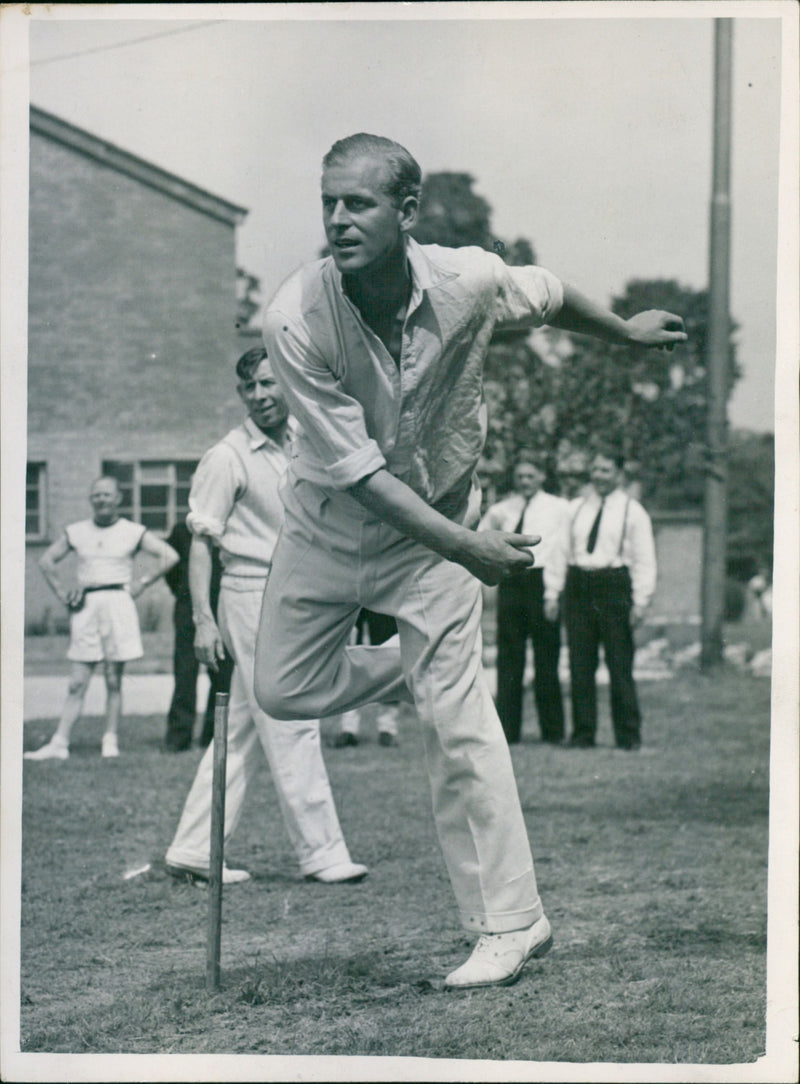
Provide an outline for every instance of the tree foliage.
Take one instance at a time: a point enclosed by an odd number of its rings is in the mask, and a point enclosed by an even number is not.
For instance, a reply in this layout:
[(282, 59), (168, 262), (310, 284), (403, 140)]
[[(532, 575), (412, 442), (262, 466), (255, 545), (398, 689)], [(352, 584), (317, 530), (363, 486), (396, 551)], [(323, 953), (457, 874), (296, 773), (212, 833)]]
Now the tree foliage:
[[(557, 390), (558, 436), (588, 446), (599, 438), (614, 442), (637, 474), (644, 498), (658, 507), (671, 508), (698, 505), (702, 502), (707, 463), (706, 424), (708, 385), (705, 358), (708, 321), (708, 292), (693, 290), (673, 280), (633, 280), (623, 295), (612, 300), (612, 310), (625, 319), (644, 309), (663, 309), (683, 315), (689, 339), (669, 353), (608, 344), (574, 335), (574, 351), (561, 365)], [(738, 375), (734, 347), (731, 341), (729, 367), (729, 391)], [(731, 321), (731, 337), (737, 326)]]
[[(702, 505), (708, 461), (706, 437), (707, 383), (705, 356), (708, 315), (708, 291), (696, 291), (671, 280), (631, 281), (623, 295), (612, 300), (613, 311), (625, 318), (645, 309), (663, 309), (683, 315), (690, 339), (670, 353), (607, 344), (593, 338), (554, 332), (534, 340), (539, 349), (512, 339), (514, 358), (511, 364), (501, 336), (495, 336), (486, 367), (487, 395), (494, 410), (502, 409), (504, 417), (491, 419), (487, 456), (500, 488), (508, 481), (509, 466), (520, 447), (530, 447), (555, 453), (559, 448), (588, 448), (600, 442), (615, 444), (625, 458), (629, 476), (640, 484), (642, 496), (650, 505), (664, 509), (695, 507)], [(729, 387), (738, 375), (734, 347), (730, 346)]]
[(520, 266), (537, 262), (531, 241), (520, 237), (512, 241), (505, 241), (495, 236), (491, 227), (491, 207), (485, 199), (473, 191), (474, 178), (468, 173), (440, 172), (425, 175), (423, 179), (418, 220), (411, 234), (420, 244), (436, 244), (456, 248), (474, 245), (498, 253), (507, 263)]
[(485, 199), (472, 191), (473, 178), (467, 173), (442, 172), (425, 175), (423, 182), (418, 220), (412, 232), (415, 239), (422, 244), (437, 244), (455, 248), (474, 245), (490, 250), (493, 242), (490, 228), (491, 208)]

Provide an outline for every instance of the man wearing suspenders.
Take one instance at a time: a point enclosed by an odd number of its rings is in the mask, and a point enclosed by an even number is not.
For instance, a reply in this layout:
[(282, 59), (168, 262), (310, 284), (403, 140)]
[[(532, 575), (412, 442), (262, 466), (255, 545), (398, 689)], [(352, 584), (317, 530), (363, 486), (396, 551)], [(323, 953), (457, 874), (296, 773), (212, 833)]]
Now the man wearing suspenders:
[(568, 547), (569, 561), (564, 597), (564, 608), (570, 659), (572, 716), (571, 746), (594, 747), (597, 723), (596, 672), (601, 643), (609, 674), (612, 721), (617, 748), (633, 751), (641, 747), (641, 719), (633, 675), (634, 644), (633, 630), (642, 620), (653, 595), (656, 582), (656, 559), (651, 521), (643, 507), (620, 486), (622, 458), (606, 448), (593, 454), (590, 469), (592, 491), (571, 503)]

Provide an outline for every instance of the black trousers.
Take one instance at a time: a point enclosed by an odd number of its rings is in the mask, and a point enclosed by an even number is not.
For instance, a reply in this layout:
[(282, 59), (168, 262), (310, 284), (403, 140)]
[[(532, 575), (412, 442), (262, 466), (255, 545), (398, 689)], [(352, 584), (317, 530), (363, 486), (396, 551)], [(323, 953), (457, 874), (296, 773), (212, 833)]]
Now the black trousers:
[(543, 569), (535, 568), (499, 585), (497, 603), (497, 709), (507, 740), (511, 743), (519, 741), (522, 721), (523, 683), (527, 643), (530, 638), (533, 646), (535, 674), (533, 684), (534, 696), (542, 739), (546, 741), (561, 741), (564, 736), (564, 716), (562, 696), (558, 675), (560, 644), (560, 623), (548, 621), (544, 614)]
[(395, 618), (388, 615), (373, 612), (367, 609), (361, 609), (356, 623), (358, 643), (364, 643), (365, 637), (365, 628), (369, 635), (369, 642), (371, 646), (378, 646), (396, 634), (398, 630)]
[(594, 745), (597, 723), (596, 674), (599, 658), (599, 644), (603, 645), (605, 661), (609, 672), (611, 713), (615, 739), (618, 746), (627, 748), (640, 742), (641, 717), (633, 676), (634, 643), (630, 619), (632, 596), (630, 574), (626, 567), (591, 571), (569, 567), (564, 594), (564, 607), (570, 659), (572, 718), (572, 741), (579, 744)]
[[(174, 639), (173, 662), (175, 685), (172, 699), (168, 713), (165, 745), (171, 750), (182, 750), (190, 747), (196, 716), (196, 689), (198, 673), (200, 664), (194, 655), (194, 627), (190, 600), (179, 595), (176, 599), (174, 614), (175, 635)], [(209, 670), (210, 686), (199, 744), (207, 746), (213, 737), (215, 693), (229, 691), (234, 662), (226, 652), (225, 659), (219, 663), (217, 672)]]

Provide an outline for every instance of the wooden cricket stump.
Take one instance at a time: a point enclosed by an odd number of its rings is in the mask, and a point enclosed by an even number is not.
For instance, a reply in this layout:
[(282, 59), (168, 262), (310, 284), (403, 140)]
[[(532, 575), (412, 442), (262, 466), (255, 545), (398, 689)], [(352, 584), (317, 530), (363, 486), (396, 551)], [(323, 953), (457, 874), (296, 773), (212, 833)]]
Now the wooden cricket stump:
[(211, 819), (210, 832), (210, 857), (208, 891), (208, 914), (206, 968), (206, 989), (210, 994), (220, 990), (220, 965), (224, 844), (227, 736), (228, 724), (228, 703), (229, 697), (227, 693), (217, 693), (215, 699)]

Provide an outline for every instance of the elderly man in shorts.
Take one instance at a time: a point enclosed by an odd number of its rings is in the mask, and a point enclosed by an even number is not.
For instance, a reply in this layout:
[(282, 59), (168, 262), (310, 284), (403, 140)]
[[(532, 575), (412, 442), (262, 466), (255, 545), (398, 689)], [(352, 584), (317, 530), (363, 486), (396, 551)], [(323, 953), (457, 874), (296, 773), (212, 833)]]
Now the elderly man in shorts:
[[(481, 587), (528, 568), (538, 536), (494, 531), (476, 532), (481, 496), (474, 477), (487, 429), (482, 387), (483, 361), (494, 329), (549, 324), (623, 343), (661, 346), (686, 339), (680, 316), (650, 311), (624, 321), (538, 267), (512, 267), (484, 249), (419, 245), (409, 237), (417, 216), (422, 171), (406, 149), (391, 140), (361, 133), (336, 142), (322, 162), (322, 214), (331, 256), (298, 269), (282, 286), (266, 310), (264, 335), (273, 368), (301, 430), (283, 490), (286, 513), (265, 594), (256, 655), (256, 694), (263, 707), (279, 719), (351, 710), (365, 703), (412, 697), (421, 723), (437, 830), (464, 927), (481, 935), (469, 960), (446, 977), (445, 986), (460, 989), (515, 982), (527, 960), (547, 952), (552, 936), (539, 894), (509, 751), (483, 672), (480, 640)], [(361, 606), (396, 617), (400, 637), (377, 647), (349, 646), (350, 634)]]
[[(70, 732), (80, 716), (85, 695), (95, 664), (103, 662), (107, 694), (105, 731), (102, 740), (102, 757), (111, 758), (119, 756), (118, 731), (122, 708), (121, 684), (125, 663), (141, 657), (143, 653), (138, 618), (133, 600), (169, 570), (178, 561), (178, 553), (144, 527), (118, 515), (121, 496), (117, 480), (112, 477), (100, 477), (92, 485), (89, 498), (93, 511), (93, 518), (70, 524), (40, 559), (40, 567), (50, 587), (70, 611), (70, 644), (67, 656), (72, 662), (67, 698), (55, 733), (49, 742), (36, 751), (23, 754), (29, 760), (68, 759)], [(77, 589), (64, 589), (55, 566), (71, 553), (77, 556)], [(133, 558), (140, 550), (156, 560), (155, 569), (133, 582)]]

